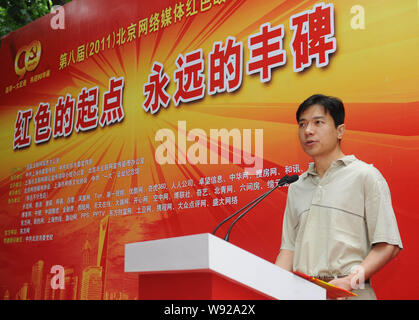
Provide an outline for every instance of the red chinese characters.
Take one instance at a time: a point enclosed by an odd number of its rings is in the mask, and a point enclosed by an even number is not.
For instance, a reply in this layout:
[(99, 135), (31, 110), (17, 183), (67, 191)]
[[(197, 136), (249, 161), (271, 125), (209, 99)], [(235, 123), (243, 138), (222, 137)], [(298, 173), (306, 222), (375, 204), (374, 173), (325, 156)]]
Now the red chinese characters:
[(266, 82), (271, 80), (271, 69), (286, 64), (286, 55), (285, 50), (282, 49), (284, 32), (283, 25), (276, 26), (271, 28), (270, 23), (266, 23), (260, 26), (260, 32), (249, 37), (248, 42), (250, 53), (250, 58), (247, 67), (247, 73), (249, 74), (260, 73), (260, 82)]
[[(290, 18), (290, 28), (293, 32), (290, 50), (293, 57), (293, 72), (299, 72), (311, 66), (313, 60), (316, 59), (316, 67), (320, 68), (329, 64), (329, 56), (336, 51), (336, 40), (334, 36), (334, 9), (333, 4), (318, 3), (311, 9), (294, 15)], [(207, 91), (209, 95), (235, 91), (242, 86), (244, 57), (242, 42), (237, 42), (235, 37), (228, 36), (224, 44), (220, 41), (214, 42), (212, 48), (208, 55)], [(271, 82), (274, 69), (285, 65), (287, 61), (286, 53), (283, 43), (285, 35), (284, 25), (273, 26), (268, 22), (261, 25), (258, 32), (249, 36), (248, 41), (249, 58), (246, 64), (246, 75), (259, 74), (261, 83)], [(205, 79), (204, 72), (205, 68), (202, 49), (198, 49), (185, 55), (179, 54), (175, 62), (177, 68), (174, 74), (176, 85), (176, 90), (173, 96), (174, 106), (204, 98)], [(161, 107), (167, 108), (172, 97), (165, 91), (171, 79), (163, 72), (163, 65), (158, 62), (154, 62), (151, 73), (148, 77), (148, 81), (143, 87), (143, 93), (145, 97), (143, 107), (146, 112), (157, 113)]]
[(76, 120), (75, 127), (76, 132), (83, 131), (87, 131), (96, 128), (98, 123), (98, 94), (99, 90), (97, 86), (88, 90), (84, 87), (78, 97), (77, 110), (77, 116)]
[(23, 148), (29, 146), (31, 141), (31, 137), (29, 135), (29, 122), (32, 117), (32, 109), (27, 109), (29, 110), (21, 111), (19, 110), (15, 124), (15, 128), (13, 144), (13, 149), (18, 149)]
[(226, 91), (231, 92), (235, 91), (241, 86), (243, 70), (243, 49), (242, 42), (236, 43), (236, 39), (233, 37), (228, 37), (224, 48), (221, 42), (214, 42), (213, 49), (209, 54), (208, 81), (208, 92), (211, 96), (216, 93), (221, 93)]
[(106, 124), (107, 126), (115, 122), (121, 122), (124, 117), (124, 112), (122, 104), (122, 96), (124, 84), (124, 78), (118, 78), (112, 77), (109, 81), (109, 91), (105, 92), (103, 96), (103, 111), (99, 122), (102, 127)]
[(72, 133), (73, 129), (75, 100), (70, 96), (72, 95), (67, 94), (64, 101), (64, 97), (59, 97), (57, 104), (55, 107), (55, 111), (53, 137), (56, 138), (63, 136), (67, 137)]
[(198, 100), (204, 96), (205, 88), (203, 70), (204, 72), (204, 63), (202, 49), (198, 49), (185, 55), (184, 58), (180, 53), (176, 60), (176, 64), (178, 68), (174, 73), (174, 76), (177, 87), (176, 91), (173, 96), (173, 100), (176, 106), (178, 106), (180, 102), (189, 102)]
[(294, 61), (293, 66), (295, 72), (299, 72), (312, 65), (312, 59), (316, 59), (316, 66), (320, 68), (329, 64), (329, 55), (336, 51), (336, 40), (334, 36), (334, 27), (333, 4), (327, 4), (321, 3), (314, 6), (314, 10), (309, 10), (295, 15), (290, 18), (290, 27), (294, 32), (290, 46)]
[(42, 143), (47, 141), (50, 139), (52, 130), (50, 126), (51, 118), (50, 105), (47, 103), (40, 103), (36, 113), (34, 117), (35, 125), (35, 133), (34, 140), (36, 144)]
[(170, 96), (165, 90), (168, 84), (170, 79), (167, 74), (163, 73), (163, 65), (155, 61), (152, 68), (153, 73), (149, 75), (148, 79), (148, 83), (145, 84), (143, 88), (143, 94), (147, 97), (142, 106), (146, 112), (150, 112), (154, 114), (159, 111), (160, 107), (162, 106), (166, 108), (169, 104)]
[[(104, 92), (102, 112), (100, 118), (98, 114), (99, 90), (98, 86), (88, 89), (84, 87), (78, 95), (77, 104), (73, 97), (69, 94), (59, 97), (55, 106), (53, 128), (52, 123), (50, 105), (49, 103), (40, 103), (35, 113), (34, 118), (35, 127), (34, 130), (34, 142), (38, 144), (49, 141), (52, 135), (55, 138), (66, 137), (71, 135), (74, 127), (76, 132), (83, 131), (88, 131), (97, 128), (98, 122), (102, 127), (111, 125), (116, 122), (121, 122), (124, 118), (123, 101), (124, 78), (111, 77), (109, 81), (108, 91)], [(32, 108), (24, 111), (18, 111), (15, 126), (13, 142), (13, 149), (19, 149), (27, 147), (31, 144), (31, 137), (29, 134), (29, 123), (33, 112)]]

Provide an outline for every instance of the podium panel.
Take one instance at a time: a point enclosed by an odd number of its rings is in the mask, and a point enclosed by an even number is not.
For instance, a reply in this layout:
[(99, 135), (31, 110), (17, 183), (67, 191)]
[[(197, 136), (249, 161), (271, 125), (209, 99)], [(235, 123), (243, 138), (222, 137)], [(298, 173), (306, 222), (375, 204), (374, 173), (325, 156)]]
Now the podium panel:
[(249, 287), (245, 287), (210, 270), (200, 270), (202, 271), (167, 273), (161, 273), (139, 274), (139, 300), (231, 300), (264, 300), (273, 298), (268, 296)]
[(125, 244), (125, 272), (139, 273), (139, 299), (293, 299), (326, 299), (326, 290), (253, 254), (215, 236), (207, 233), (193, 235)]

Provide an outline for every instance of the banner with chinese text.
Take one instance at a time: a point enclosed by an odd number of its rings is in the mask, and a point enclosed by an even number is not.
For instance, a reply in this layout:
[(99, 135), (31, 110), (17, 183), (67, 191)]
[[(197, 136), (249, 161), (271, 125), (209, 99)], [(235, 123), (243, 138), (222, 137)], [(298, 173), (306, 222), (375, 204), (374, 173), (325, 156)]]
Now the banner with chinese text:
[[(310, 160), (299, 145), (295, 115), (298, 105), (311, 94), (318, 93), (339, 97), (345, 104), (347, 129), (342, 144), (343, 151), (376, 166), (388, 181), (405, 250), (372, 279), (378, 298), (418, 299), (419, 280), (404, 284), (405, 275), (419, 266), (415, 253), (419, 245), (416, 229), (419, 225), (415, 200), (419, 175), (415, 169), (419, 152), (418, 118), (419, 114), (419, 19), (418, 2), (413, 0), (303, 1), (210, 0), (163, 0), (149, 1), (73, 0), (58, 10), (8, 35), (1, 40), (0, 123), (2, 157), (0, 169), (0, 222), (2, 239), (0, 245), (0, 296), (6, 299), (137, 299), (138, 283), (136, 275), (124, 273), (124, 244), (129, 243), (212, 231), (219, 222), (248, 202), (274, 187), (282, 176), (304, 173)], [(279, 251), (287, 187), (280, 187), (247, 215), (232, 229), (231, 242), (273, 263)], [(65, 274), (65, 289), (54, 287), (55, 266), (63, 266)], [(226, 225), (217, 232), (221, 238), (228, 229)]]

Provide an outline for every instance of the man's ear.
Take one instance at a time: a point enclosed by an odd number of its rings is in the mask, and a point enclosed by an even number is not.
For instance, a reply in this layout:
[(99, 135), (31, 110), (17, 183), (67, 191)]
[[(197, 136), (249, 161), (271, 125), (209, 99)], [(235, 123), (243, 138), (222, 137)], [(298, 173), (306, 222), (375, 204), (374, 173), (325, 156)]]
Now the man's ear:
[(341, 140), (342, 140), (344, 134), (346, 129), (345, 124), (342, 124), (337, 127), (338, 139)]

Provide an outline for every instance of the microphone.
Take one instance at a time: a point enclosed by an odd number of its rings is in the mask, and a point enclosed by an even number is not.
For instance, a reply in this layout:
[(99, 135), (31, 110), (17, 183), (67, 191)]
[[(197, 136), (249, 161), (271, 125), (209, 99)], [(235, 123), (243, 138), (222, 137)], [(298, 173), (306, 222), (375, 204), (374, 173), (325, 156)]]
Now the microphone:
[(283, 185), (292, 183), (298, 180), (298, 175), (295, 175), (291, 176), (285, 175), (285, 176), (281, 178), (277, 185), (271, 190), (261, 195), (228, 217), (218, 224), (212, 233), (214, 236), (216, 232), (224, 223), (225, 223), (250, 206), (251, 207), (244, 212), (233, 222), (228, 231), (228, 232), (225, 237), (224, 240), (228, 241), (231, 230), (235, 223), (240, 219), (255, 206), (278, 187)]
[(290, 184), (296, 182), (299, 178), (299, 176), (297, 175), (291, 175), (293, 176), (288, 176), (288, 182), (286, 183)]

